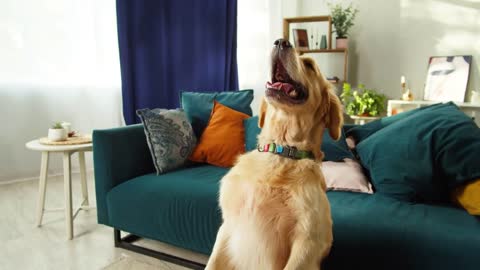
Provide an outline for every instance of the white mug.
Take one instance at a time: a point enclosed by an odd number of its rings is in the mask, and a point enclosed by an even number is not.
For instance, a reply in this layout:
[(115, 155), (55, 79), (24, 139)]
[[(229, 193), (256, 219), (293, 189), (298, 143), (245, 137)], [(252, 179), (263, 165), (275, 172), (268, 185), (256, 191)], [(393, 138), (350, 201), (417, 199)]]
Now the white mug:
[(71, 131), (71, 123), (66, 122), (62, 122), (61, 125), (66, 131), (66, 132), (68, 135)]

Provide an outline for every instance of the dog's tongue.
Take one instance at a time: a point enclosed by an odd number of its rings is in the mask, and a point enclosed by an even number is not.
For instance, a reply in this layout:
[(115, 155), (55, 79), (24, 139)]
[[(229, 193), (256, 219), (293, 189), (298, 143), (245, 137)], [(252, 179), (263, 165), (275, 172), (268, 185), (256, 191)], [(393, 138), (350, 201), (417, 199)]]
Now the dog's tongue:
[(283, 92), (288, 94), (290, 92), (294, 90), (294, 86), (288, 83), (276, 82), (272, 84), (271, 82), (267, 82), (266, 87), (272, 89), (278, 90), (279, 91), (283, 91)]

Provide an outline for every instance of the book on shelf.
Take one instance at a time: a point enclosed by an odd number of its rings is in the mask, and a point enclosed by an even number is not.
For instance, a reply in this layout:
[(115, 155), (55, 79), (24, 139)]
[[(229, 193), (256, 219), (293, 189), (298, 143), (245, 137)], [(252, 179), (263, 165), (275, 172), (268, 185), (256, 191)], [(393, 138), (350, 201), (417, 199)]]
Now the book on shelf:
[(332, 77), (327, 77), (326, 79), (331, 83), (335, 83), (335, 84), (339, 82), (339, 78), (336, 76)]

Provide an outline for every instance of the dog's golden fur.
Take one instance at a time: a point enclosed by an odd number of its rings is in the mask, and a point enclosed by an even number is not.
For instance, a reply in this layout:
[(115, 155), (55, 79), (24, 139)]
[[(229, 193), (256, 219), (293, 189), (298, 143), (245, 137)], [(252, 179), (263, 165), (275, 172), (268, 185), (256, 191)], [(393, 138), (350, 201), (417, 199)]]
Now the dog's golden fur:
[(326, 185), (318, 165), (324, 156), (320, 149), (324, 129), (329, 128), (330, 137), (339, 139), (343, 120), (340, 102), (312, 59), (300, 57), (291, 49), (271, 57), (280, 58), (290, 78), (302, 84), (308, 92), (308, 98), (304, 103), (293, 105), (267, 97), (262, 101), (259, 117), (259, 126), (263, 128), (258, 138), (259, 145), (271, 143), (294, 146), (299, 149), (313, 151), (316, 160), (306, 159), (296, 160), (269, 153), (253, 151), (241, 156), (236, 164), (221, 181), (219, 201), (223, 217), (223, 223), (218, 232), (216, 242), (206, 268), (208, 270), (294, 270), (319, 270), (321, 261), (328, 254), (332, 241), (332, 223), (329, 203), (326, 196)]

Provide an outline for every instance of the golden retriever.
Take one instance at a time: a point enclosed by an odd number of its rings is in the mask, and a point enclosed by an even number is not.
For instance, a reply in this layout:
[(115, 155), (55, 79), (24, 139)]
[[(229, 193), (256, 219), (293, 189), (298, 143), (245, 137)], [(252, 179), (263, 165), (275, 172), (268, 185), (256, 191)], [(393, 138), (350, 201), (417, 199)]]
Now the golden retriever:
[[(266, 95), (261, 105), (259, 117), (259, 126), (263, 129), (258, 137), (259, 151), (253, 151), (240, 156), (236, 164), (221, 181), (219, 201), (223, 217), (223, 223), (219, 229), (214, 247), (206, 268), (208, 270), (301, 270), (320, 269), (322, 259), (328, 254), (333, 240), (330, 207), (326, 194), (326, 185), (318, 164), (323, 158), (321, 146), (324, 129), (328, 128), (330, 136), (335, 139), (339, 138), (343, 121), (341, 105), (331, 86), (321, 73), (315, 62), (311, 58), (299, 57), (288, 41), (280, 39), (276, 41), (272, 53), (272, 82), (267, 83)], [(311, 158), (295, 159), (268, 152), (261, 152), (262, 146), (271, 143), (314, 152)]]

